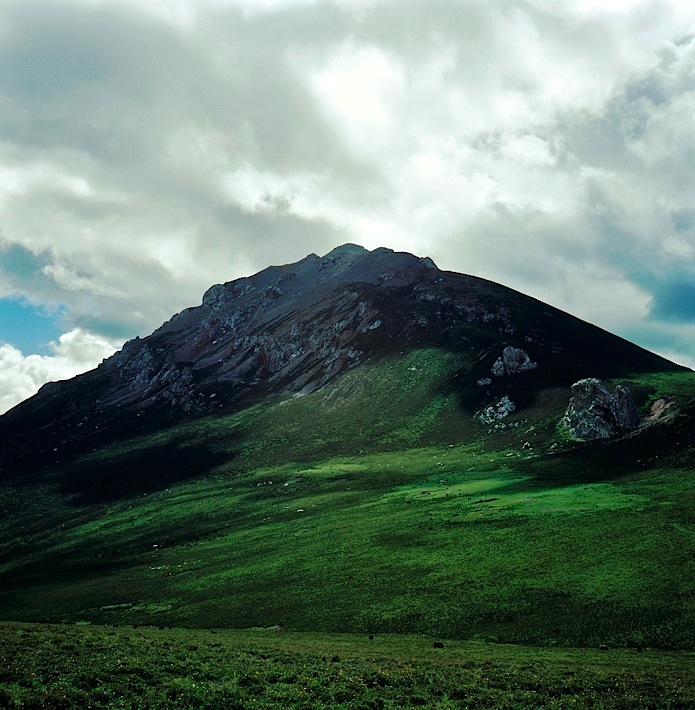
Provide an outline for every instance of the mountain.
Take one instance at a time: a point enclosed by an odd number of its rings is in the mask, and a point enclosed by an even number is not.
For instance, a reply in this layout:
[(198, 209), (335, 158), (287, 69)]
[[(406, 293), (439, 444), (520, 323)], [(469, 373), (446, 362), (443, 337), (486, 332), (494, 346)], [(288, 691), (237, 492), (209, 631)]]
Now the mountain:
[[(295, 264), (268, 268), (255, 275), (208, 289), (200, 306), (179, 313), (146, 338), (133, 340), (94, 370), (69, 381), (45, 385), (38, 394), (0, 418), (0, 438), (3, 442), (3, 471), (30, 470), (123, 435), (209, 413), (237, 410), (271, 395), (286, 393), (306, 394), (325, 387), (343, 373), (367, 362), (428, 346), (457, 353), (466, 361), (455, 384), (463, 407), (471, 411), (494, 402), (516, 384), (491, 375), (491, 368), (507, 346), (522, 350), (539, 368), (533, 379), (536, 387), (569, 386), (582, 377), (617, 377), (637, 371), (678, 370), (675, 365), (538, 301), (486, 280), (439, 270), (431, 260), (382, 248), (371, 251), (349, 243), (320, 258), (313, 253)], [(534, 394), (525, 379), (523, 392), (513, 392), (518, 405), (528, 405)]]
[(429, 258), (346, 244), (321, 257), (315, 255), (207, 290), (201, 305), (182, 311), (146, 338), (133, 340), (94, 370), (67, 381), (53, 383), (0, 418), (0, 613), (5, 619), (242, 628), (280, 625), (298, 630), (421, 633), (524, 643), (589, 645), (607, 644), (694, 648), (693, 546), (695, 441), (695, 373), (539, 301), (484, 279), (440, 270)]

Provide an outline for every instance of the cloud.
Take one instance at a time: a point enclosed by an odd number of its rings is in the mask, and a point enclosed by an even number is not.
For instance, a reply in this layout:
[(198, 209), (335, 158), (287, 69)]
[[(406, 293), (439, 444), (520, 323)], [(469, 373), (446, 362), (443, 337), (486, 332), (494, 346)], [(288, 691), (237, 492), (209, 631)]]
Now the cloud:
[(35, 394), (43, 383), (70, 378), (96, 366), (105, 358), (113, 354), (115, 349), (112, 343), (80, 329), (76, 329), (61, 336), (58, 342), (51, 343), (52, 354), (47, 356), (37, 355), (24, 356), (20, 350), (8, 344), (0, 344), (0, 413), (3, 413), (19, 402)]
[(695, 8), (689, 3), (655, 0), (610, 3), (537, 0), (360, 0), (196, 0), (4, 0), (0, 42), (0, 294), (61, 310), (66, 332), (77, 328), (110, 341), (149, 333), (174, 312), (196, 303), (209, 286), (349, 241), (431, 255), (441, 266), (498, 280), (650, 346), (695, 358), (695, 348), (677, 332), (684, 319), (670, 295), (695, 279), (695, 213), (692, 202), (695, 149), (691, 118), (695, 109)]

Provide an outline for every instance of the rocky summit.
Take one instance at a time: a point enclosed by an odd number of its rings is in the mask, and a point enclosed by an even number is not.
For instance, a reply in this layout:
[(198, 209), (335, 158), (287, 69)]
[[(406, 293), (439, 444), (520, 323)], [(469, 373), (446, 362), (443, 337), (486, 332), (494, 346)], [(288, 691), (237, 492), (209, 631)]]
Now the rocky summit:
[(431, 259), (381, 248), (372, 251), (347, 243), (322, 257), (312, 254), (293, 264), (270, 267), (254, 275), (210, 287), (200, 305), (178, 313), (149, 336), (132, 340), (96, 369), (68, 381), (48, 384), (38, 394), (0, 418), (4, 472), (30, 468), (129, 433), (220, 411), (234, 411), (266, 397), (289, 393), (300, 395), (318, 391), (344, 373), (367, 362), (398, 356), (417, 348), (432, 347), (465, 355), (467, 364), (455, 382), (462, 406), (490, 421), (531, 405), (533, 387), (567, 387), (585, 377), (617, 377), (628, 371), (670, 369), (676, 366), (623, 340), (527, 296), (481, 278), (440, 270)]

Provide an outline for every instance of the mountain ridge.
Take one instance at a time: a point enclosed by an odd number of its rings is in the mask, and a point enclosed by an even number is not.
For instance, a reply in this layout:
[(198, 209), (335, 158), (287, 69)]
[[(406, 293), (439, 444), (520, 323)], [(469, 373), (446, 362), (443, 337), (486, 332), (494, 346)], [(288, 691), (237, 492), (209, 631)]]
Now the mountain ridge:
[[(349, 370), (369, 360), (422, 347), (437, 347), (465, 354), (471, 366), (459, 384), (462, 406), (473, 411), (516, 389), (509, 378), (490, 375), (505, 346), (518, 348), (538, 362), (542, 380), (568, 388), (581, 377), (616, 377), (633, 370), (680, 370), (679, 366), (542, 302), (482, 278), (440, 270), (431, 259), (384, 248), (369, 251), (355, 244), (345, 244), (320, 257), (312, 253), (294, 264), (269, 267), (253, 275), (208, 288), (200, 305), (180, 311), (145, 338), (131, 340), (98, 367), (71, 380), (45, 385), (39, 393), (0, 417), (0, 438), (4, 441), (3, 471), (24, 470), (79, 450), (105, 439), (105, 431), (136, 431), (143, 420), (156, 427), (217, 411), (231, 411), (275, 393), (305, 394), (321, 388)], [(529, 393), (516, 392), (515, 399), (529, 400)], [(489, 380), (487, 387), (473, 384)]]

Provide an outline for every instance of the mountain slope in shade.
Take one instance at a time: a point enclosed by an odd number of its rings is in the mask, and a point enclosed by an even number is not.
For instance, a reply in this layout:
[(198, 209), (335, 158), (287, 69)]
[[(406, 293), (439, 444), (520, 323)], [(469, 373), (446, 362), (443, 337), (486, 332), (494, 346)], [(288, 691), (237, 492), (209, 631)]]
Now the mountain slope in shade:
[[(62, 460), (78, 452), (133, 433), (216, 412), (234, 411), (273, 394), (314, 392), (358, 365), (430, 346), (462, 355), (465, 363), (453, 384), (463, 409), (473, 412), (498, 401), (501, 394), (513, 392), (517, 405), (531, 407), (536, 389), (551, 386), (569, 387), (581, 377), (619, 377), (631, 372), (679, 370), (678, 366), (587, 323), (515, 291), (479, 278), (439, 270), (431, 260), (382, 248), (371, 251), (347, 243), (321, 258), (313, 254), (292, 265), (270, 267), (252, 276), (209, 288), (200, 306), (179, 313), (146, 338), (133, 340), (94, 370), (68, 381), (47, 384), (39, 393), (0, 418), (3, 472), (13, 473)], [(494, 369), (506, 349), (513, 348), (538, 367), (522, 379)]]

